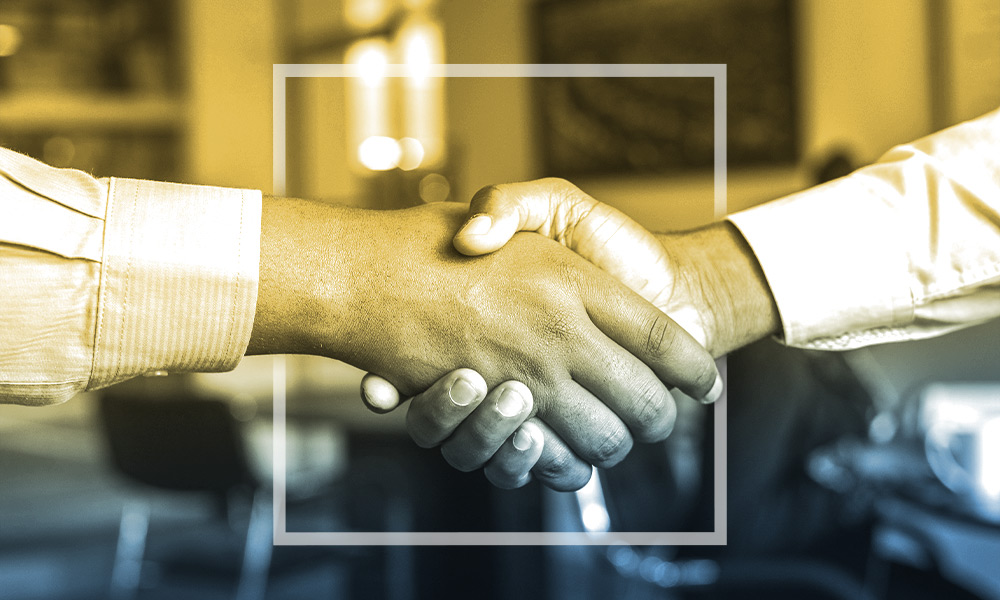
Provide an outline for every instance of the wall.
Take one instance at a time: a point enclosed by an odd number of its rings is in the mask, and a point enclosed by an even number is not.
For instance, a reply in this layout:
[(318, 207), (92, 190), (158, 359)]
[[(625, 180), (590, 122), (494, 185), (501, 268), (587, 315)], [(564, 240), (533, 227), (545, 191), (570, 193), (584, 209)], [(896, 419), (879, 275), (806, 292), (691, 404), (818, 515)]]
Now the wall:
[[(528, 82), (522, 79), (457, 78), (448, 80), (446, 95), (449, 137), (453, 161), (458, 168), (454, 187), (456, 198), (467, 198), (478, 189), (488, 184), (527, 179), (537, 176), (535, 150), (532, 140), (531, 108)], [(474, 63), (531, 63), (527, 30), (529, 4), (523, 0), (504, 2), (472, 2), (460, 0), (442, 0), (441, 9), (445, 39), (446, 61), (453, 64)]]
[[(800, 90), (804, 156), (807, 162), (833, 147), (848, 147), (860, 161), (871, 161), (894, 144), (904, 142), (929, 132), (930, 118), (926, 49), (926, 14), (923, 3), (897, 0), (883, 2), (810, 0), (797, 4)], [(528, 83), (520, 80), (457, 80), (449, 82), (449, 112), (453, 139), (461, 165), (460, 192), (466, 195), (489, 183), (544, 175), (535, 169), (535, 147), (531, 140), (531, 109)], [(532, 62), (528, 36), (531, 0), (515, 0), (508, 2), (469, 2), (465, 0), (446, 0), (442, 3), (449, 63)], [(712, 183), (709, 175), (666, 177), (607, 178), (575, 181), (589, 193), (624, 210), (645, 225), (656, 229), (692, 227), (711, 219)], [(801, 188), (810, 182), (805, 167), (729, 172), (729, 210), (738, 210)]]
[(278, 60), (276, 20), (279, 12), (271, 0), (183, 0), (183, 28), (188, 65), (188, 128), (185, 177), (189, 182), (270, 190), (272, 170), (271, 106), (272, 64)]
[[(827, 2), (820, 0), (796, 2), (798, 56), (804, 161), (800, 167), (729, 172), (729, 210), (738, 210), (803, 187), (810, 181), (805, 166), (832, 147), (848, 147), (859, 161), (870, 161), (892, 146), (931, 131), (927, 3), (905, 0)], [(187, 180), (271, 189), (271, 63), (280, 60), (278, 32), (289, 17), (287, 7), (274, 0), (183, 0), (186, 43), (190, 66)], [(456, 79), (448, 81), (447, 110), (452, 159), (455, 165), (455, 198), (466, 198), (485, 184), (544, 176), (536, 167), (537, 149), (532, 140), (531, 102), (528, 81)], [(531, 63), (529, 25), (533, 0), (441, 0), (448, 63)], [(352, 198), (363, 189), (348, 167), (342, 142), (344, 97), (337, 83), (303, 85), (303, 114), (290, 116), (304, 121), (301, 160), (293, 161), (301, 169), (302, 195)], [(600, 199), (620, 207), (646, 225), (657, 229), (690, 227), (710, 219), (712, 199), (711, 179), (703, 174), (672, 177), (580, 179), (577, 183)], [(342, 11), (342, 0), (301, 2), (294, 30), (309, 33), (304, 24), (326, 23)], [(976, 89), (976, 71), (966, 68), (955, 71), (966, 97), (988, 106), (991, 94)], [(967, 25), (986, 2), (973, 2), (950, 8), (952, 21)], [(338, 53), (323, 59), (340, 63)]]

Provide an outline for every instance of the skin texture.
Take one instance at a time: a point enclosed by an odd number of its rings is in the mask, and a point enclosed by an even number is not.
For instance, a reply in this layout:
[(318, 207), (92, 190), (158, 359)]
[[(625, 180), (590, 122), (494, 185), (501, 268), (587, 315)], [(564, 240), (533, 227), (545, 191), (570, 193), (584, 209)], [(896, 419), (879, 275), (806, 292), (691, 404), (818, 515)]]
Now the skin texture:
[[(750, 249), (734, 226), (724, 221), (699, 230), (669, 234), (652, 234), (615, 208), (601, 204), (565, 180), (549, 179), (487, 187), (474, 196), (468, 218), (454, 240), (455, 248), (473, 257), (499, 250), (518, 232), (532, 231), (557, 241), (608, 273), (666, 312), (718, 357), (781, 329), (777, 310), (763, 274)], [(457, 442), (448, 438), (460, 427), (455, 420), (435, 420), (428, 412), (443, 401), (430, 389), (409, 410), (412, 422), (420, 422), (424, 431), (433, 431), (432, 437), (450, 442), (453, 453), (460, 451), (479, 456), (493, 445), (464, 434)], [(502, 452), (487, 460), (487, 475), (504, 487), (528, 482), (525, 454)], [(368, 377), (362, 388), (385, 409), (395, 407), (400, 396), (376, 377)], [(477, 411), (469, 413), (469, 420), (477, 419)]]
[[(666, 438), (672, 428), (676, 410), (666, 385), (678, 386), (699, 397), (707, 394), (719, 377), (711, 358), (695, 340), (656, 308), (591, 263), (552, 240), (535, 234), (514, 235), (502, 250), (480, 257), (467, 257), (456, 251), (450, 240), (468, 211), (464, 205), (440, 204), (399, 211), (364, 211), (299, 200), (270, 198), (265, 202), (261, 242), (261, 268), (257, 313), (248, 353), (304, 353), (332, 357), (377, 374), (406, 396), (428, 389), (446, 373), (463, 367), (476, 370), (486, 387), (474, 387), (480, 407), (495, 407), (503, 394), (484, 394), (508, 380), (521, 409), (507, 411), (507, 419), (533, 418), (546, 440), (534, 472), (557, 489), (577, 489), (590, 478), (590, 465), (611, 466), (623, 459), (635, 439), (650, 441)], [(506, 440), (490, 430), (499, 419), (473, 419), (468, 428), (450, 427), (458, 441), (442, 446), (447, 459), (465, 471), (482, 466)], [(501, 479), (511, 469), (495, 469)]]

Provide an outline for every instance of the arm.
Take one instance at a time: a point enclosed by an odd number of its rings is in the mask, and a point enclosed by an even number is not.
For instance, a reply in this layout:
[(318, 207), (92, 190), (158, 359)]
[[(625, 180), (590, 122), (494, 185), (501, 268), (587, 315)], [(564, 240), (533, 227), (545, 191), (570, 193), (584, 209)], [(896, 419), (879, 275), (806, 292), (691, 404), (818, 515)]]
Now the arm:
[(660, 308), (689, 324), (691, 330), (704, 332), (704, 343), (714, 356), (721, 356), (759, 339), (780, 332), (780, 322), (774, 299), (760, 266), (743, 236), (729, 222), (720, 222), (702, 229), (682, 233), (656, 234), (657, 240), (662, 244), (672, 270), (678, 274), (675, 290), (666, 297)]
[(754, 250), (772, 290), (782, 318), (782, 340), (789, 345), (818, 349), (843, 350), (878, 343), (918, 339), (939, 335), (1000, 316), (1000, 128), (1000, 110), (890, 150), (877, 162), (840, 179), (730, 216)]
[[(873, 343), (933, 336), (1000, 315), (1000, 111), (889, 151), (879, 162), (840, 180), (731, 216), (729, 220), (698, 231), (652, 236), (617, 210), (600, 204), (567, 182), (554, 179), (491, 187), (477, 194), (471, 216), (454, 241), (461, 251), (472, 256), (495, 250), (515, 231), (532, 230), (559, 240), (654, 302), (718, 355), (769, 334), (781, 335), (786, 343), (814, 348), (843, 349)], [(395, 403), (392, 394), (382, 392), (383, 409)], [(440, 423), (444, 439), (452, 425)]]

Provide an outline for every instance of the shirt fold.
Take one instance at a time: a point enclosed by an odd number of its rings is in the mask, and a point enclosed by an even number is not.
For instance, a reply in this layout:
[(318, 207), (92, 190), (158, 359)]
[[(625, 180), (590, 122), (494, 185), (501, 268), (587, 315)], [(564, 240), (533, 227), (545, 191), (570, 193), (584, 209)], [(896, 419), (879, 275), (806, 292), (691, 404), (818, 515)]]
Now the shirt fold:
[(261, 194), (257, 191), (162, 183), (128, 179), (97, 179), (80, 171), (56, 168), (0, 147), (0, 308), (0, 403), (49, 404), (64, 401), (79, 391), (106, 386), (139, 375), (157, 371), (219, 371), (234, 368), (246, 350), (255, 313), (258, 278)]
[(930, 337), (1000, 316), (1000, 110), (888, 151), (878, 162), (837, 180), (727, 217), (742, 233), (758, 259), (779, 309), (783, 329), (782, 340), (789, 345), (820, 349), (850, 349), (870, 344)]

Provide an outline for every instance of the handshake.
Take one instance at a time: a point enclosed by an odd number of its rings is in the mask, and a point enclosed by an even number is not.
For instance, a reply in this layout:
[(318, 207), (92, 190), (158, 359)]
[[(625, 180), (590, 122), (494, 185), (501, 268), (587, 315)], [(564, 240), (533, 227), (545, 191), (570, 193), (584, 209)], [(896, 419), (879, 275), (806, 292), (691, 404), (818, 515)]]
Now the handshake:
[(469, 208), (448, 202), (398, 211), (369, 211), (291, 199), (267, 199), (264, 210), (258, 307), (248, 353), (293, 352), (330, 356), (371, 372), (362, 383), (362, 395), (371, 409), (385, 413), (410, 397), (406, 428), (421, 447), (441, 446), (446, 461), (464, 472), (482, 467), (494, 485), (514, 489), (534, 477), (557, 490), (576, 490), (588, 482), (593, 466), (609, 467), (624, 459), (634, 442), (656, 442), (669, 436), (677, 413), (670, 387), (708, 404), (721, 397), (723, 384), (713, 358), (777, 330), (778, 314), (759, 267), (738, 231), (726, 222), (682, 234), (652, 234), (618, 210), (600, 203), (562, 179), (543, 180), (488, 187), (476, 194)]

